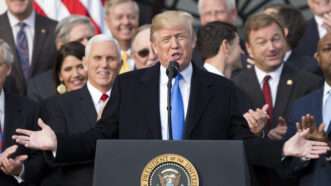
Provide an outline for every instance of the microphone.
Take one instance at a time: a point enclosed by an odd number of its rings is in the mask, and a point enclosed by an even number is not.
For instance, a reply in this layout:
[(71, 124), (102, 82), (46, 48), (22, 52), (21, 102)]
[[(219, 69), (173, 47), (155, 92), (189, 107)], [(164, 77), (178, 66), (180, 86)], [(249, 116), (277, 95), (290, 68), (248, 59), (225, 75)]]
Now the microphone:
[(171, 61), (171, 63), (170, 61), (166, 70), (166, 73), (169, 79), (170, 80), (176, 76), (178, 72), (179, 68), (179, 64), (175, 61)]
[(167, 97), (167, 102), (168, 120), (168, 136), (169, 140), (173, 140), (172, 131), (172, 125), (171, 118), (172, 120), (171, 111), (171, 96), (172, 80), (178, 73), (179, 68), (179, 64), (175, 61), (171, 61), (168, 66), (166, 70), (166, 73), (168, 77), (168, 81), (167, 88), (168, 86)]

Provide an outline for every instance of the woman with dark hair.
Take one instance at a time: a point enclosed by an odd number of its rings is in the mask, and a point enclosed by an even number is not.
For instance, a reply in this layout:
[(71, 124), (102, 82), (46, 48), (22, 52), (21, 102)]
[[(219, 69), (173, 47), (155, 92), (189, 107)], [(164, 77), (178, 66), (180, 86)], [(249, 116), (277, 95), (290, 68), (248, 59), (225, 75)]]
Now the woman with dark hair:
[(84, 86), (86, 82), (87, 78), (87, 73), (83, 66), (82, 61), (85, 51), (85, 46), (78, 42), (70, 42), (61, 46), (57, 53), (57, 58), (56, 62), (53, 66), (52, 72), (48, 71), (39, 75), (35, 78), (29, 80), (28, 85), (28, 96), (35, 101), (39, 102), (55, 95), (76, 90)]
[(58, 94), (63, 94), (63, 93), (78, 89), (85, 85), (87, 78), (87, 73), (82, 63), (82, 60), (84, 56), (84, 47), (81, 43), (77, 42), (70, 42), (70, 43), (63, 45), (59, 50), (57, 54), (57, 59), (53, 69), (53, 77), (56, 84), (56, 89)]

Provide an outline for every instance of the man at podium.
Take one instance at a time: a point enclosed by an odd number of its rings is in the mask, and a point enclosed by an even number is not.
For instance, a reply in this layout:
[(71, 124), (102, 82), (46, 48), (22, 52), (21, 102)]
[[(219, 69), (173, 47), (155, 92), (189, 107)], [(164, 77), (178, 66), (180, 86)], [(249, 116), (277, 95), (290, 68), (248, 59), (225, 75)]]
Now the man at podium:
[[(267, 140), (254, 138), (249, 131), (248, 126), (239, 110), (239, 101), (237, 90), (231, 81), (199, 69), (191, 63), (192, 51), (195, 46), (195, 36), (192, 25), (193, 19), (191, 15), (185, 12), (177, 11), (166, 11), (155, 16), (152, 22), (151, 33), (151, 40), (153, 49), (159, 57), (160, 63), (152, 67), (145, 69), (122, 74), (115, 80), (110, 99), (104, 111), (101, 119), (92, 130), (78, 135), (68, 136), (60, 134), (55, 134), (52, 129), (40, 120), (38, 124), (41, 128), (40, 132), (18, 129), (13, 137), (17, 143), (25, 145), (26, 147), (52, 151), (56, 162), (75, 162), (88, 160), (94, 158), (96, 147), (96, 140), (101, 139), (147, 139), (180, 140), (184, 139), (199, 140), (245, 139), (245, 146), (249, 163), (261, 164), (270, 167), (280, 164), (282, 155), (314, 158), (318, 158), (319, 154), (324, 153), (329, 149), (326, 143), (305, 140), (304, 136), (308, 133), (308, 129), (299, 132), (286, 142), (272, 142)], [(172, 80), (172, 91), (171, 95), (172, 111), (172, 119), (171, 126), (168, 126), (167, 99), (167, 69), (171, 61), (176, 61), (178, 65), (178, 73)]]

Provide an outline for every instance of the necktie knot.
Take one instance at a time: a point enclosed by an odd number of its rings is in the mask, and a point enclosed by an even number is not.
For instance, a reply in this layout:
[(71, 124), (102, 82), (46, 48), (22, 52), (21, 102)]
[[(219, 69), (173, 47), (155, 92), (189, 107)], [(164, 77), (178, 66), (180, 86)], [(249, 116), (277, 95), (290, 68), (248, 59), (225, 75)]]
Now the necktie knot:
[(23, 22), (20, 22), (16, 25), (20, 28), (20, 32), (21, 30), (25, 30), (24, 29), (27, 25), (27, 24)]
[(264, 84), (266, 82), (270, 82), (268, 81), (272, 78), (271, 77), (270, 75), (266, 75), (263, 80)]
[(104, 102), (108, 99), (109, 96), (108, 95), (104, 93), (104, 94), (101, 95), (100, 100)]

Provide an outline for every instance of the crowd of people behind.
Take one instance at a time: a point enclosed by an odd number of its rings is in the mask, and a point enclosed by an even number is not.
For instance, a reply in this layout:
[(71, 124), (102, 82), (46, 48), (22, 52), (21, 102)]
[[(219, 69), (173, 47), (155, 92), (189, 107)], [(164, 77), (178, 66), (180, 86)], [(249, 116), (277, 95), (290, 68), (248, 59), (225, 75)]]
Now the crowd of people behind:
[[(135, 0), (108, 0), (105, 5), (104, 19), (112, 35), (97, 34), (92, 22), (85, 16), (71, 15), (58, 22), (39, 15), (33, 9), (32, 0), (6, 0), (8, 9), (0, 18), (0, 185), (13, 186), (23, 185), (36, 186), (89, 186), (93, 184), (93, 171), (96, 139), (149, 139), (172, 140), (192, 139), (206, 140), (243, 139), (249, 168), (251, 186), (326, 186), (331, 184), (331, 156), (329, 144), (331, 128), (331, 0), (306, 0), (313, 17), (307, 21), (296, 7), (283, 4), (270, 4), (246, 20), (242, 38), (234, 24), (238, 16), (235, 0), (198, 0), (200, 23), (198, 28), (193, 28), (193, 18), (188, 12), (173, 10), (160, 13), (154, 16), (151, 24), (139, 25), (139, 6)], [(167, 67), (172, 60), (178, 63), (178, 73), (172, 81), (172, 132), (168, 127), (167, 98)]]

